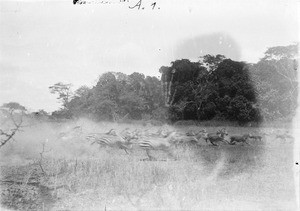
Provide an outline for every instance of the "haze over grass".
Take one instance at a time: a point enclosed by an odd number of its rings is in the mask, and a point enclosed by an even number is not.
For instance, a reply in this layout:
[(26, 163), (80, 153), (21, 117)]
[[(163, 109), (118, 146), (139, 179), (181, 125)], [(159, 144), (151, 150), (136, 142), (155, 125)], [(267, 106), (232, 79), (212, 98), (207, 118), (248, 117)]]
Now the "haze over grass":
[[(1, 165), (20, 166), (39, 160), (43, 142), (45, 146), (42, 164), (45, 171), (49, 174), (58, 175), (48, 181), (49, 184), (64, 185), (69, 189), (58, 189), (57, 193), (61, 200), (54, 204), (54, 209), (90, 210), (94, 209), (137, 210), (162, 210), (166, 209), (179, 210), (185, 209), (194, 210), (204, 209), (209, 210), (230, 210), (234, 209), (243, 210), (272, 210), (277, 209), (292, 210), (296, 209), (295, 189), (293, 175), (293, 142), (276, 139), (275, 135), (283, 133), (288, 129), (226, 127), (230, 135), (246, 133), (259, 134), (264, 134), (263, 142), (255, 141), (250, 142), (252, 146), (235, 146), (223, 145), (215, 147), (203, 142), (200, 147), (174, 148), (175, 153), (178, 157), (177, 162), (171, 159), (161, 152), (151, 152), (156, 158), (167, 161), (145, 162), (140, 160), (147, 157), (143, 150), (134, 151), (128, 155), (123, 150), (106, 148), (99, 149), (97, 145), (91, 145), (84, 138), (84, 134), (92, 132), (106, 132), (112, 128), (120, 131), (126, 128), (133, 129), (137, 128), (157, 131), (160, 127), (110, 123), (104, 122), (96, 123), (85, 119), (81, 119), (76, 122), (56, 123), (40, 123), (27, 128), (16, 136), (16, 141), (10, 143), (1, 150)], [(77, 126), (81, 126), (83, 134), (75, 136), (66, 132)], [(175, 129), (183, 132), (196, 127), (192, 126), (180, 126)], [(210, 132), (216, 131), (218, 127), (205, 127)], [(170, 131), (175, 127), (165, 125)], [(68, 134), (58, 139), (62, 133)]]

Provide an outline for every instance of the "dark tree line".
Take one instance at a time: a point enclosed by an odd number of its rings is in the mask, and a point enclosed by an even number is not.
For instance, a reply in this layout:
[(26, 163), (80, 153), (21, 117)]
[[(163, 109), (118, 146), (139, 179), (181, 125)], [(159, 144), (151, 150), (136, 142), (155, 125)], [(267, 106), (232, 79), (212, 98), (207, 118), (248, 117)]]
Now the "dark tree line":
[(172, 63), (171, 67), (167, 67), (161, 68), (162, 78), (165, 87), (167, 87), (167, 91), (165, 91), (166, 101), (170, 111), (172, 120), (188, 119), (201, 120), (208, 120), (213, 119), (237, 121), (241, 122), (260, 121), (259, 109), (254, 106), (257, 102), (254, 88), (251, 81), (247, 64), (230, 60), (220, 55), (215, 56), (209, 55), (205, 55), (200, 62), (193, 63), (188, 60), (178, 60)]
[(126, 118), (133, 119), (151, 119), (176, 121), (181, 120), (223, 120), (236, 121), (240, 123), (253, 122), (259, 122), (263, 120), (274, 120), (282, 118), (290, 119), (296, 114), (298, 87), (297, 75), (298, 43), (287, 46), (279, 46), (270, 48), (265, 52), (265, 56), (258, 62), (254, 64), (243, 62), (234, 61), (222, 55), (205, 55), (197, 62), (192, 62), (187, 59), (173, 61), (169, 67), (164, 66), (159, 69), (161, 80), (155, 77), (145, 76), (139, 72), (128, 75), (118, 72), (108, 72), (100, 76), (96, 85), (91, 88), (82, 86), (73, 93), (70, 90), (70, 84), (57, 83), (53, 86), (49, 87), (52, 93), (57, 93), (63, 105), (62, 109), (55, 112), (51, 116), (68, 118), (84, 116), (98, 120), (118, 120)]

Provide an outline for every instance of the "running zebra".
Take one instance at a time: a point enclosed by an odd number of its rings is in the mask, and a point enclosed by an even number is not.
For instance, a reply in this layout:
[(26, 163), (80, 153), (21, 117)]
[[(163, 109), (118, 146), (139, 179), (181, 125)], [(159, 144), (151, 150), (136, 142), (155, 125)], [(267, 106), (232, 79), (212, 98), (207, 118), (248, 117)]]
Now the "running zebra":
[(186, 134), (186, 136), (193, 136), (191, 137), (195, 136), (202, 135), (200, 134), (206, 133), (206, 129), (201, 129), (197, 132), (193, 131), (195, 130), (190, 130), (184, 134)]
[(262, 141), (262, 136), (256, 135), (250, 135), (249, 138), (257, 140)]
[(197, 132), (193, 131), (189, 131), (185, 133), (177, 134), (180, 135), (176, 138), (175, 142), (176, 146), (182, 146), (186, 147), (190, 146), (194, 147), (196, 145), (200, 145), (199, 141), (201, 140), (199, 139), (205, 139), (206, 135), (206, 130), (204, 129), (202, 129)]
[(281, 139), (285, 141), (287, 141), (287, 139), (293, 140), (294, 139), (292, 135), (290, 135), (286, 130), (286, 132), (282, 134), (278, 134), (276, 135), (276, 139)]
[(225, 139), (225, 135), (229, 135), (228, 134), (225, 128), (224, 128), (220, 130), (218, 130), (216, 134), (212, 133), (206, 133), (206, 135), (204, 139), (205, 139), (207, 143), (209, 140), (211, 144), (215, 146), (219, 146), (218, 145), (214, 143), (220, 142), (223, 142), (228, 144), (228, 143)]
[(166, 137), (163, 138), (159, 137), (153, 137), (146, 139), (146, 137), (144, 137), (137, 143), (138, 147), (146, 151), (149, 160), (157, 160), (152, 156), (150, 154), (150, 150), (160, 150), (165, 152), (169, 156), (174, 157), (170, 147), (175, 143), (177, 135), (176, 133), (178, 132), (169, 132)]
[(127, 150), (129, 150), (131, 145), (129, 141), (125, 140), (123, 137), (116, 133), (117, 132), (113, 129), (112, 128), (109, 132), (105, 133), (92, 133), (87, 135), (86, 138), (87, 140), (92, 142), (92, 145), (96, 143), (100, 145), (105, 147), (107, 146), (113, 148), (123, 149), (127, 154), (129, 154)]
[(232, 136), (231, 135), (229, 144), (231, 145), (235, 145), (237, 143), (245, 143), (249, 145), (250, 145), (247, 141), (248, 138), (251, 138), (251, 135), (250, 134), (246, 134), (242, 136), (235, 135), (237, 136)]
[(139, 134), (140, 134), (139, 130), (137, 129), (131, 132), (129, 128), (125, 128), (121, 133), (120, 131), (120, 136), (124, 139), (129, 142), (133, 140), (137, 140), (139, 138)]

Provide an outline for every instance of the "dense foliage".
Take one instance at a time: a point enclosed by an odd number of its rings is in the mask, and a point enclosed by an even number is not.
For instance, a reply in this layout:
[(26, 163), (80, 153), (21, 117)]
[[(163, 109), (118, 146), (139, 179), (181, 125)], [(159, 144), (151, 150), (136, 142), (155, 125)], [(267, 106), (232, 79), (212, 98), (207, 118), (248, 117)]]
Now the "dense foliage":
[(152, 116), (156, 110), (162, 108), (163, 103), (161, 90), (160, 89), (160, 82), (158, 78), (149, 76), (145, 77), (143, 74), (135, 73), (128, 75), (118, 72), (119, 73), (111, 72), (107, 72), (99, 77), (99, 79), (96, 85), (90, 89), (90, 88), (84, 86), (75, 91), (75, 95), (71, 101), (69, 102), (67, 107), (70, 114), (75, 117), (84, 116), (98, 120), (114, 120), (114, 121), (126, 118), (135, 119), (141, 119), (146, 116)]
[(63, 106), (60, 110), (53, 112), (52, 116), (59, 118), (70, 118), (84, 116), (98, 120), (112, 120), (116, 121), (122, 119), (151, 119), (176, 121), (181, 120), (223, 120), (236, 121), (240, 123), (253, 122), (259, 122), (263, 120), (273, 120), (283, 118), (291, 119), (295, 114), (297, 103), (298, 87), (297, 74), (298, 44), (273, 47), (267, 50), (264, 57), (256, 64), (234, 61), (222, 55), (205, 55), (197, 62), (192, 62), (187, 59), (173, 61), (169, 67), (163, 66), (159, 69), (161, 80), (156, 77), (145, 76), (136, 72), (130, 75), (118, 72), (108, 72), (101, 75), (96, 85), (91, 88), (83, 86), (72, 93), (69, 84), (58, 83), (53, 86), (49, 87), (52, 93), (58, 93)]
[(191, 119), (200, 120), (210, 120), (212, 119), (236, 121), (240, 123), (253, 122), (259, 122), (262, 120), (271, 120), (286, 119), (291, 120), (295, 113), (297, 105), (298, 86), (297, 75), (297, 61), (298, 57), (297, 53), (298, 45), (271, 47), (265, 53), (265, 57), (255, 64), (249, 64), (245, 62), (239, 62), (228, 59), (221, 55), (204, 55), (199, 62), (191, 62), (188, 60), (179, 60), (172, 62), (170, 67), (163, 67), (159, 70), (162, 74), (166, 104), (169, 108), (171, 120)]

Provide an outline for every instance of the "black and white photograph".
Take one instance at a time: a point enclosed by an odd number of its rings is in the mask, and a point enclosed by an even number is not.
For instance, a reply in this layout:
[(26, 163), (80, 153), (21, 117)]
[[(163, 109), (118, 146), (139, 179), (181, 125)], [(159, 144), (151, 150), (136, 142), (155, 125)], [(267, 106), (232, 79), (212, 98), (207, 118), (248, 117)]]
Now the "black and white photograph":
[(280, 210), (289, 211), (300, 210), (299, 180), (300, 144), (299, 76), (300, 0), (26, 0), (0, 0), (0, 211), (7, 211), (215, 211), (267, 211)]

